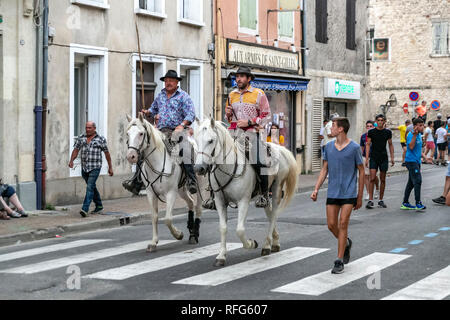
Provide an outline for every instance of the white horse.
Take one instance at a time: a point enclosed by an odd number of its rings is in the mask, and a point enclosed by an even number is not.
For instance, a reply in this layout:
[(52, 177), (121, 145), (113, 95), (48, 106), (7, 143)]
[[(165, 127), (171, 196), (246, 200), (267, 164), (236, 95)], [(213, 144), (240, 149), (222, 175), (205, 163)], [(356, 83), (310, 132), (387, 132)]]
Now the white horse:
[[(220, 220), (221, 248), (215, 262), (215, 266), (224, 266), (226, 259), (227, 208), (229, 203), (237, 204), (238, 210), (237, 234), (246, 249), (258, 248), (257, 242), (246, 237), (244, 224), (246, 220), (248, 209), (257, 180), (255, 171), (245, 158), (244, 152), (234, 141), (228, 130), (222, 124), (211, 119), (199, 122), (195, 138), (198, 147), (196, 160), (195, 171), (202, 175), (209, 174), (210, 186), (214, 193), (215, 203)], [(294, 195), (298, 177), (298, 171), (296, 161), (291, 152), (284, 147), (274, 144), (270, 144), (272, 157), (279, 160), (269, 177), (269, 184), (272, 190), (272, 205), (264, 209), (269, 221), (268, 233), (262, 249), (262, 255), (268, 255), (272, 252), (280, 251), (279, 235), (276, 226), (276, 221), (279, 214), (289, 203)]]
[[(132, 119), (128, 114), (127, 117), (129, 124), (127, 131), (128, 138), (127, 143), (127, 160), (132, 164), (137, 164), (139, 160), (144, 160), (141, 177), (146, 186), (147, 194), (147, 198), (149, 202), (152, 215), (153, 237), (151, 242), (148, 247), (147, 251), (151, 252), (156, 250), (158, 239), (158, 201), (165, 201), (161, 198), (165, 198), (166, 206), (166, 211), (165, 222), (173, 236), (178, 240), (183, 240), (183, 233), (174, 226), (172, 213), (177, 195), (186, 201), (189, 211), (188, 228), (190, 232), (189, 244), (194, 244), (198, 242), (200, 219), (202, 212), (200, 189), (197, 193), (197, 199), (196, 204), (184, 186), (179, 189), (180, 181), (182, 178), (182, 168), (177, 162), (176, 158), (170, 155), (163, 141), (164, 135), (147, 121), (146, 122), (141, 113), (137, 119)], [(194, 222), (193, 214), (194, 205), (196, 218)]]

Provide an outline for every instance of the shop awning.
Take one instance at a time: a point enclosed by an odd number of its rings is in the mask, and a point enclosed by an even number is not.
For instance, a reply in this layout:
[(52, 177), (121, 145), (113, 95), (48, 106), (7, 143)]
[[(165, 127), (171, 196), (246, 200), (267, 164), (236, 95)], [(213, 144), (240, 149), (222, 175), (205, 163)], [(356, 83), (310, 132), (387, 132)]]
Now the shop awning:
[[(303, 91), (307, 90), (307, 88), (309, 81), (303, 80), (280, 79), (276, 79), (262, 78), (256, 77), (251, 83), (252, 86), (263, 90), (284, 91)], [(237, 84), (234, 77), (232, 77), (232, 86), (236, 88)]]

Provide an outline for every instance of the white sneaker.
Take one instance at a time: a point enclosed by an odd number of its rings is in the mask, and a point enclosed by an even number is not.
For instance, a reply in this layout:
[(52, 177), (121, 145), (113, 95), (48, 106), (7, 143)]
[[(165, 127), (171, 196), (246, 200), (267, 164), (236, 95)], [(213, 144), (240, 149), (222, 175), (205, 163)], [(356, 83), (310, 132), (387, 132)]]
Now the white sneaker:
[(378, 199), (379, 197), (379, 192), (377, 189), (374, 193), (374, 199)]

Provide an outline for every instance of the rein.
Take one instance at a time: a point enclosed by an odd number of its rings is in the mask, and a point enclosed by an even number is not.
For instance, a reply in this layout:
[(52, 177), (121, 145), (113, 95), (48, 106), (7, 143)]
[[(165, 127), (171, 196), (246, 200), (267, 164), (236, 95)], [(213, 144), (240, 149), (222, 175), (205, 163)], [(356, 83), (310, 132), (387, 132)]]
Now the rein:
[[(240, 174), (236, 174), (237, 170), (239, 166), (238, 161), (238, 155), (236, 152), (234, 165), (233, 169), (233, 173), (229, 174), (229, 173), (221, 169), (221, 165), (217, 163), (213, 169), (213, 165), (209, 166), (208, 173), (208, 181), (212, 199), (214, 199), (214, 193), (218, 192), (222, 192), (224, 199), (226, 199), (224, 192), (224, 189), (228, 187), (233, 180), (241, 177), (245, 174), (246, 170), (247, 161), (244, 156), (245, 161), (242, 172)], [(216, 172), (217, 170), (221, 172), (229, 177), (228, 181), (223, 185), (221, 185), (217, 177)], [(206, 156), (213, 160), (215, 151), (219, 140), (219, 135), (217, 129), (213, 129), (215, 133), (218, 138), (214, 147), (213, 152), (209, 155), (202, 152), (198, 152), (198, 153)], [(214, 178), (216, 183), (219, 187), (218, 189), (214, 190), (211, 183), (211, 174)], [(233, 149), (232, 145), (229, 152), (225, 156), (225, 160)]]

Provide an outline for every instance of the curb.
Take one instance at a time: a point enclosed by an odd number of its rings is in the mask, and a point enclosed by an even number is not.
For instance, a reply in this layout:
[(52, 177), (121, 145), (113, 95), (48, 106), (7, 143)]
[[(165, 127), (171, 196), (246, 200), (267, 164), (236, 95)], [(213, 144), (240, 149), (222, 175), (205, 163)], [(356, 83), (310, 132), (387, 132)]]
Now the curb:
[[(0, 247), (38, 240), (53, 238), (59, 235), (70, 235), (79, 233), (125, 226), (128, 225), (143, 221), (151, 220), (151, 213), (142, 213), (126, 214), (99, 221), (92, 221), (76, 223), (43, 229), (39, 229), (0, 236)], [(315, 186), (310, 186), (297, 188), (296, 194), (313, 191)], [(187, 212), (185, 208), (175, 208), (173, 214), (174, 217)], [(397, 175), (408, 171), (406, 169), (388, 173), (389, 176)], [(160, 222), (164, 217), (165, 211), (159, 211), (160, 217), (159, 215)], [(329, 185), (326, 181), (321, 188), (325, 188)]]

